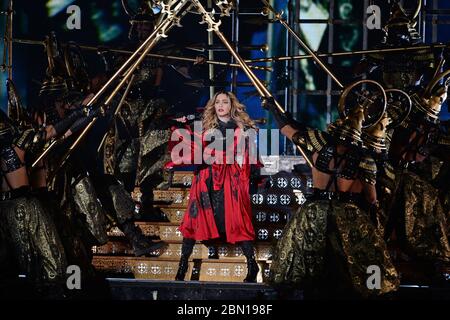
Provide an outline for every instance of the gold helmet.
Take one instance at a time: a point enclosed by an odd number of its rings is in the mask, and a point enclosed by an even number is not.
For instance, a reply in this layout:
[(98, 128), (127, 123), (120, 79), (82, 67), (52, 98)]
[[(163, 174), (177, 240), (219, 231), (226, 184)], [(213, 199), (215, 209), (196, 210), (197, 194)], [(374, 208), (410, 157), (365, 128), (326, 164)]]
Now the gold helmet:
[(346, 115), (344, 119), (339, 119), (332, 123), (328, 127), (328, 132), (339, 142), (346, 144), (357, 145), (357, 146), (361, 145), (362, 141), (361, 137), (362, 129), (362, 124), (364, 120), (364, 108), (355, 108), (352, 112)]
[(39, 95), (42, 97), (52, 96), (56, 96), (67, 93), (68, 87), (66, 80), (66, 69), (63, 60), (63, 56), (60, 47), (59, 43), (54, 32), (45, 38), (45, 48), (47, 56), (48, 62), (48, 66), (46, 72), (46, 76), (40, 89)]
[(362, 139), (365, 147), (378, 153), (382, 153), (387, 151), (386, 141), (387, 139), (387, 130), (399, 126), (407, 117), (411, 111), (412, 103), (408, 94), (401, 90), (394, 89), (385, 90), (387, 98), (387, 106), (385, 111), (377, 123), (370, 127), (362, 131)]
[(423, 2), (419, 0), (416, 8), (412, 16), (408, 16), (405, 11), (401, 5), (398, 1), (393, 1), (390, 11), (390, 16), (388, 21), (386, 25), (383, 29), (385, 36), (383, 41), (385, 44), (394, 46), (416, 44), (421, 42), (421, 38), (415, 27), (417, 23), (417, 18), (419, 14)]
[(374, 81), (370, 80), (361, 80), (353, 83), (346, 87), (340, 97), (338, 107), (340, 119), (329, 125), (328, 130), (331, 135), (339, 142), (352, 145), (361, 146), (362, 142), (361, 136), (363, 128), (368, 128), (376, 124), (383, 114), (386, 108), (386, 94), (381, 85)]
[(44, 80), (39, 92), (39, 96), (43, 97), (44, 96), (48, 97), (53, 96), (58, 96), (65, 95), (68, 91), (68, 87), (66, 81), (62, 78), (58, 76), (50, 76)]
[(367, 148), (381, 152), (385, 152), (387, 150), (386, 145), (386, 131), (391, 121), (386, 111), (382, 117), (376, 124), (369, 128), (363, 131), (362, 135), (362, 139), (364, 144)]
[(443, 103), (446, 101), (447, 97), (448, 86), (450, 85), (450, 78), (448, 78), (441, 83), (441, 82), (446, 76), (450, 74), (450, 69), (449, 69), (441, 73), (438, 73), (430, 82), (428, 86), (425, 89), (422, 94), (415, 94), (411, 96), (412, 101), (415, 108), (415, 113), (424, 118), (428, 122), (433, 123), (437, 123), (439, 120), (439, 116)]
[(139, 27), (146, 25), (152, 29), (157, 19), (157, 17), (154, 13), (153, 9), (151, 9), (157, 5), (152, 1), (144, 0), (136, 1), (122, 0), (122, 5), (126, 13), (129, 17), (130, 27), (129, 34), (128, 36), (130, 40), (135, 40), (139, 37), (138, 32)]

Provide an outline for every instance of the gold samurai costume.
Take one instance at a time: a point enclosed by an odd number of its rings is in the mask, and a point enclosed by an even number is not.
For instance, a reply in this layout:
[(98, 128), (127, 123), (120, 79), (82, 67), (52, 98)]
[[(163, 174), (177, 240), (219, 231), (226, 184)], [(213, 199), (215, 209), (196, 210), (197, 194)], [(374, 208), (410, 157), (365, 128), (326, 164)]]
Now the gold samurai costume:
[[(39, 189), (39, 197), (47, 210), (51, 213), (60, 234), (69, 264), (78, 265), (84, 275), (83, 279), (92, 278), (95, 274), (92, 264), (92, 246), (105, 244), (108, 240), (106, 231), (107, 225), (105, 213), (98, 200), (91, 178), (87, 173), (82, 156), (72, 155), (67, 164), (60, 168), (62, 156), (66, 154), (68, 145), (73, 143), (74, 135), (56, 147), (53, 153), (44, 159), (43, 166), (34, 169), (45, 170), (47, 187)], [(80, 106), (84, 97), (83, 92), (87, 92), (89, 88), (89, 80), (84, 60), (76, 45), (67, 47), (64, 51), (60, 49), (56, 36), (52, 33), (46, 40), (46, 50), (48, 61), (48, 66), (45, 79), (39, 93), (40, 105), (34, 110), (35, 116), (45, 119), (47, 124), (54, 126), (65, 122), (65, 126), (61, 130), (63, 135), (70, 127), (71, 132), (76, 133), (75, 127), (80, 128), (79, 124), (85, 122), (86, 117)]]
[[(352, 127), (352, 122), (347, 119), (343, 123), (338, 121), (330, 126), (330, 134), (304, 127), (293, 135), (292, 142), (317, 155), (314, 165), (315, 170), (331, 175), (327, 186), (324, 190), (314, 188), (314, 194), (299, 209), (285, 227), (282, 238), (277, 243), (271, 267), (271, 283), (277, 286), (300, 287), (307, 289), (315, 287), (329, 289), (335, 286), (346, 286), (345, 291), (355, 292), (363, 296), (392, 292), (398, 288), (399, 282), (398, 275), (392, 263), (382, 236), (372, 223), (368, 213), (364, 208), (370, 207), (360, 193), (340, 192), (337, 187), (337, 178), (362, 181), (374, 186), (376, 177), (376, 165), (373, 158), (363, 153), (359, 143), (362, 129)], [(381, 273), (381, 288), (377, 290), (369, 290), (366, 282), (368, 278), (367, 268), (372, 265), (379, 266)], [(345, 145), (348, 149), (342, 156), (337, 153), (337, 145)], [(330, 169), (332, 162), (335, 167)], [(280, 128), (284, 125), (279, 123)]]
[(16, 152), (15, 147), (28, 153), (32, 153), (40, 149), (45, 138), (44, 130), (28, 129), (21, 131), (14, 127), (7, 116), (1, 111), (0, 139), (1, 141), (0, 152), (4, 191), (6, 186), (8, 190), (0, 193), (0, 232), (3, 239), (14, 256), (18, 271), (26, 276), (40, 290), (46, 287), (50, 288), (55, 285), (61, 288), (65, 274), (66, 260), (63, 248), (55, 226), (49, 214), (44, 208), (38, 199), (32, 194), (30, 186), (26, 185), (15, 189), (11, 188), (8, 174), (16, 171), (26, 166)]
[(413, 95), (413, 111), (403, 126), (398, 128), (394, 133), (392, 142), (391, 155), (397, 164), (395, 197), (391, 206), (389, 228), (386, 236), (390, 236), (393, 230), (397, 231), (396, 235), (406, 253), (423, 261), (450, 263), (449, 215), (442, 202), (439, 191), (433, 183), (443, 163), (438, 157), (447, 154), (450, 148), (450, 138), (438, 126), (438, 117), (442, 104), (445, 100), (448, 83), (434, 87), (442, 76), (440, 73), (431, 83), (425, 92)]

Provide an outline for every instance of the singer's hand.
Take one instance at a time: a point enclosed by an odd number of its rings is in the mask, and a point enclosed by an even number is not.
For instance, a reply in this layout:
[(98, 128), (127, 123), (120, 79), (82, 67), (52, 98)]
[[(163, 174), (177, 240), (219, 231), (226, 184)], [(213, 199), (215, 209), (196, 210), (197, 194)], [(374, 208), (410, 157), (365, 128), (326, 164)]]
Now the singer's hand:
[(187, 122), (187, 118), (188, 117), (184, 116), (179, 118), (173, 119), (178, 122), (185, 123)]
[(275, 101), (273, 97), (262, 97), (261, 100), (261, 106), (265, 109), (271, 111), (277, 108), (276, 107)]

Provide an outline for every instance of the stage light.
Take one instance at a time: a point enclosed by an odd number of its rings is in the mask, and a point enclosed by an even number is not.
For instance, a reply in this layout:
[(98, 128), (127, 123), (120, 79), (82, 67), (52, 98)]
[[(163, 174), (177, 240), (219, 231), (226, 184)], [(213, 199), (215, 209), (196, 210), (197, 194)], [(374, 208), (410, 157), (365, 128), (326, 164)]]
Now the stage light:
[(265, 222), (266, 220), (266, 213), (262, 211), (261, 211), (257, 213), (256, 216), (256, 220), (259, 222)]
[(273, 237), (278, 240), (279, 239), (281, 238), (283, 231), (282, 233), (282, 229), (276, 229), (273, 234)]
[(277, 184), (278, 188), (286, 188), (288, 186), (288, 182), (286, 178), (282, 177), (278, 177), (280, 178), (277, 178)]
[(180, 210), (177, 210), (176, 212), (176, 216), (177, 220), (182, 220), (182, 219), (184, 215), (184, 211)]
[(136, 269), (139, 274), (143, 274), (148, 272), (148, 267), (146, 263), (139, 263), (136, 268)]
[(290, 183), (292, 188), (300, 188), (302, 184), (301, 181), (301, 179), (296, 177), (292, 177), (294, 178), (291, 178)]
[(273, 213), (271, 213), (269, 217), (269, 221), (275, 223), (280, 221), (280, 214), (275, 212)]
[(267, 204), (272, 205), (276, 205), (278, 201), (277, 195), (273, 194), (268, 194), (267, 197)]
[(259, 241), (260, 240), (268, 240), (269, 234), (268, 230), (266, 229), (259, 229), (257, 233)]
[(280, 204), (285, 205), (289, 205), (291, 203), (291, 199), (290, 195), (286, 194), (282, 194), (280, 197)]
[(252, 197), (252, 203), (256, 205), (262, 204), (264, 199), (264, 196), (261, 194), (253, 194)]
[(152, 266), (150, 269), (152, 274), (157, 275), (157, 274), (161, 274), (161, 267), (159, 266)]
[(164, 274), (175, 274), (175, 270), (174, 268), (170, 266), (166, 266), (165, 268), (164, 266)]
[(230, 276), (231, 274), (231, 270), (229, 268), (223, 267), (225, 268), (221, 268), (220, 271), (220, 275), (226, 277)]
[(209, 276), (215, 276), (217, 272), (215, 268), (208, 268), (206, 274)]
[(214, 257), (216, 253), (216, 249), (212, 246), (208, 247), (208, 254), (209, 258)]
[(244, 273), (244, 268), (242, 266), (238, 265), (236, 267), (235, 265), (234, 271), (234, 275), (237, 277), (239, 277), (243, 275)]
[(222, 256), (223, 257), (227, 255), (228, 253), (228, 248), (226, 247), (221, 246), (220, 248), (219, 246), (218, 252), (219, 256)]

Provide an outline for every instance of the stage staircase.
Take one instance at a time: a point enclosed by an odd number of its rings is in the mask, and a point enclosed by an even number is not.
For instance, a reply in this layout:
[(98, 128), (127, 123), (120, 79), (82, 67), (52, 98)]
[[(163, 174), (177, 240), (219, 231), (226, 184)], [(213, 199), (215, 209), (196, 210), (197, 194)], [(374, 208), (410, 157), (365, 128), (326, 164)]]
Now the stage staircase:
[[(186, 171), (177, 171), (170, 174), (170, 188), (154, 190), (154, 207), (159, 208), (168, 221), (164, 222), (158, 222), (146, 221), (144, 216), (136, 222), (145, 235), (153, 239), (160, 239), (168, 244), (160, 250), (157, 257), (135, 257), (131, 247), (120, 230), (116, 226), (109, 231), (109, 243), (93, 248), (94, 257), (93, 263), (97, 270), (109, 277), (157, 280), (174, 280), (176, 274), (181, 253), (182, 237), (178, 229), (189, 201), (189, 192), (194, 172)], [(281, 237), (283, 228), (288, 218), (304, 200), (305, 194), (310, 188), (310, 176), (300, 176), (290, 173), (281, 172), (267, 177), (255, 187), (251, 197), (256, 236), (255, 245), (255, 254), (260, 270), (257, 279), (258, 284), (266, 282), (268, 277), (272, 254), (272, 249), (277, 240)], [(246, 260), (239, 246), (232, 245), (223, 243), (209, 247), (199, 242), (195, 245), (185, 280), (232, 282), (242, 282), (247, 273)], [(132, 195), (138, 208), (140, 201), (140, 190), (136, 189)]]

